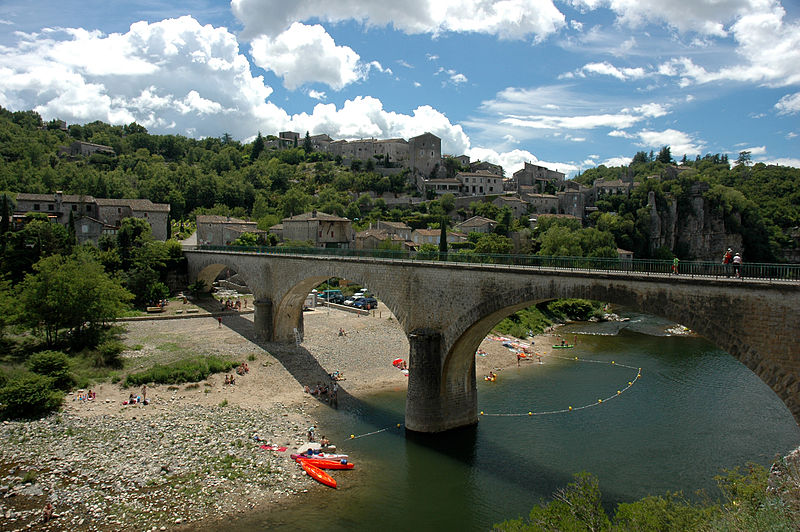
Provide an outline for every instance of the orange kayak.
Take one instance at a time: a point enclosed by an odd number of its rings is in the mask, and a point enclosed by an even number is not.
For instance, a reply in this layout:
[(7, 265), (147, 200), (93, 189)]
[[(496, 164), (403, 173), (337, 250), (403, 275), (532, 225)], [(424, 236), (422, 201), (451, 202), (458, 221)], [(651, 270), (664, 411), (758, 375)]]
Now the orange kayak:
[(308, 458), (298, 457), (295, 461), (308, 463), (321, 469), (336, 469), (340, 470), (349, 469), (353, 469), (354, 465), (346, 460), (323, 459), (319, 458)]
[(298, 462), (301, 466), (308, 474), (310, 476), (319, 482), (330, 487), (336, 488), (336, 481), (328, 474), (317, 467), (309, 463), (305, 459)]

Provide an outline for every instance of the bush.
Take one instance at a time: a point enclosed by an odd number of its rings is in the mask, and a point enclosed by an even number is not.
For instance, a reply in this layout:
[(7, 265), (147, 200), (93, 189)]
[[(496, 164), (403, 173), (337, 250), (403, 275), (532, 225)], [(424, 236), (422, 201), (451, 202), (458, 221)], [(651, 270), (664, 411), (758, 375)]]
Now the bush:
[(190, 382), (197, 382), (205, 379), (213, 373), (227, 372), (238, 365), (232, 361), (213, 356), (199, 357), (166, 365), (156, 365), (145, 371), (128, 375), (125, 381), (125, 386), (137, 386), (148, 383), (165, 384), (180, 384)]
[(98, 346), (97, 351), (97, 355), (95, 358), (95, 365), (98, 367), (109, 367), (117, 369), (121, 368), (123, 365), (123, 361), (120, 355), (125, 349), (125, 345), (118, 340), (107, 340)]
[(591, 301), (580, 299), (559, 299), (548, 304), (547, 309), (555, 315), (578, 321), (585, 321), (595, 313), (596, 307)]
[(40, 417), (58, 409), (64, 396), (52, 388), (52, 379), (41, 375), (29, 373), (7, 383), (0, 391), (0, 415), (5, 418), (14, 419)]
[(70, 362), (66, 354), (56, 351), (44, 351), (33, 354), (30, 358), (27, 363), (28, 368), (34, 373), (52, 378), (52, 386), (58, 389), (67, 390), (71, 388), (75, 383), (75, 378), (70, 371)]

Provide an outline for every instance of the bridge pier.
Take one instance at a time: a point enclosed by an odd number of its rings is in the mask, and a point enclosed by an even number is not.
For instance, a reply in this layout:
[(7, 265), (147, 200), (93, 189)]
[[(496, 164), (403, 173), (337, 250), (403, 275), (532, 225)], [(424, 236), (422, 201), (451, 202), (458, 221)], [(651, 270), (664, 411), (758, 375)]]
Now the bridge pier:
[(471, 360), (470, 370), (465, 372), (453, 371), (445, 375), (444, 361), (447, 353), (443, 352), (443, 338), (440, 332), (427, 329), (422, 330), (418, 329), (408, 334), (410, 349), (409, 380), (406, 403), (405, 425), (407, 429), (419, 432), (440, 432), (477, 423), (477, 395), (474, 356)]
[(261, 299), (254, 299), (253, 303), (254, 309), (254, 330), (257, 338), (267, 341), (274, 341), (274, 324), (273, 315), (274, 317), (273, 303), (271, 299), (263, 298)]

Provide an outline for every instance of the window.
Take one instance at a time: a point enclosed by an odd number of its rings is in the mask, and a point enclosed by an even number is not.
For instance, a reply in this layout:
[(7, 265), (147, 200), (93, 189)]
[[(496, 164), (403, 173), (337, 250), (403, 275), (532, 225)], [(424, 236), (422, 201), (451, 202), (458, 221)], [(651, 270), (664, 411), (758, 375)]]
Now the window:
[(90, 205), (86, 205), (86, 212), (91, 212), (91, 207)]
[(77, 207), (79, 206), (76, 205), (72, 205), (72, 209), (73, 211), (77, 211)]
[(53, 211), (54, 209), (54, 205), (52, 204), (48, 204), (48, 209), (49, 211)]
[(118, 207), (118, 214), (122, 213), (121, 212), (121, 208)]
[(40, 209), (40, 205), (38, 204), (34, 204), (33, 206), (33, 210), (38, 210)]
[(89, 227), (87, 224), (83, 224), (81, 227), (81, 231), (83, 234), (87, 234), (89, 231)]

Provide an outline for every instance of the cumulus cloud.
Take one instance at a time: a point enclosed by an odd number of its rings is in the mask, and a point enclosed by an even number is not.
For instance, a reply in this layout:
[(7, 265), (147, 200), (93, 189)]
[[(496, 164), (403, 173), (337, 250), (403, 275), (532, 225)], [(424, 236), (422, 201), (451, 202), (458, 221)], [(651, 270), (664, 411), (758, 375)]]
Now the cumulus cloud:
[(349, 84), (364, 78), (368, 70), (360, 61), (360, 56), (348, 46), (337, 46), (333, 39), (321, 25), (310, 26), (295, 22), (285, 31), (274, 38), (263, 36), (256, 37), (251, 43), (251, 54), (256, 65), (273, 72), (283, 79), (284, 87), (293, 90), (305, 84), (314, 82), (325, 83), (335, 90), (339, 90)]
[(4, 81), (0, 94), (0, 106), (17, 109), (34, 109), (46, 118), (60, 118), (70, 122), (101, 120), (117, 124), (136, 121), (149, 128), (168, 128), (180, 123), (184, 131), (200, 135), (219, 135), (221, 130), (247, 137), (246, 126), (256, 129), (256, 122), (279, 123), (287, 119), (286, 113), (266, 101), (272, 90), (262, 79), (251, 74), (249, 61), (240, 53), (236, 37), (225, 29), (199, 24), (194, 18), (187, 16), (153, 23), (139, 22), (131, 25), (128, 32), (107, 34), (79, 29), (47, 29), (35, 34), (17, 34), (17, 44), (0, 48), (0, 75)]
[(318, 100), (325, 100), (326, 98), (326, 93), (323, 91), (317, 91), (312, 89), (308, 91), (308, 96), (313, 99)]
[(778, 111), (779, 114), (784, 115), (796, 114), (796, 113), (800, 112), (800, 92), (797, 93), (786, 95), (781, 98), (774, 106)]
[(693, 138), (689, 135), (683, 132), (672, 129), (667, 129), (663, 131), (641, 130), (637, 134), (640, 141), (636, 143), (639, 146), (654, 149), (669, 145), (673, 157), (684, 155), (699, 155), (704, 151), (705, 147), (702, 141)]
[(504, 39), (524, 39), (531, 35), (540, 40), (555, 32), (565, 24), (565, 17), (553, 4), (551, 0), (506, 0), (495, 2), (483, 0), (412, 0), (408, 2), (376, 2), (368, 0), (348, 0), (344, 2), (330, 2), (326, 0), (307, 0), (303, 2), (288, 2), (277, 0), (232, 0), (231, 4), (234, 15), (244, 24), (243, 38), (250, 39), (260, 35), (275, 36), (283, 32), (294, 22), (314, 19), (325, 22), (338, 22), (353, 20), (365, 25), (381, 27), (390, 26), (408, 34), (429, 34), (436, 35), (449, 32), (468, 32), (489, 34)]

